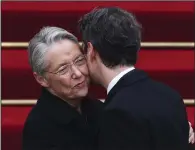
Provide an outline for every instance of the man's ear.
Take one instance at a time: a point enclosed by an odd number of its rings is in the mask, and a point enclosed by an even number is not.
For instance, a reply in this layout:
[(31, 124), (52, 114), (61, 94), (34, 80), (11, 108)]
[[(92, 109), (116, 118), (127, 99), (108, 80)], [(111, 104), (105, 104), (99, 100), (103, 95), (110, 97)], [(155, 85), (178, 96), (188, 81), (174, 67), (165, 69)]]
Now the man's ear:
[(42, 86), (48, 88), (49, 86), (49, 84), (48, 81), (45, 79), (46, 78), (40, 75), (35, 72), (33, 72), (33, 74), (37, 82)]
[(93, 46), (91, 42), (88, 42), (87, 45), (87, 54), (89, 61), (94, 61), (96, 58), (96, 53), (97, 55), (96, 51), (95, 51)]

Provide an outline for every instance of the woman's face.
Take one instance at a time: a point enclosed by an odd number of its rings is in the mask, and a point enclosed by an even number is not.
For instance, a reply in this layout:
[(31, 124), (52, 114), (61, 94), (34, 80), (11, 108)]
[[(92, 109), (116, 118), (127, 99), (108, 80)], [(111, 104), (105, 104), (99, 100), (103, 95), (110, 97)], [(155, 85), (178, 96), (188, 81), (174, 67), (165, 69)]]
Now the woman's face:
[(63, 40), (61, 41), (56, 43), (52, 45), (51, 49), (47, 52), (45, 59), (48, 65), (46, 73), (47, 88), (56, 94), (56, 95), (70, 99), (75, 99), (83, 97), (87, 95), (88, 91), (89, 77), (87, 65), (85, 56), (82, 54), (78, 44), (74, 43), (73, 41), (67, 40)]

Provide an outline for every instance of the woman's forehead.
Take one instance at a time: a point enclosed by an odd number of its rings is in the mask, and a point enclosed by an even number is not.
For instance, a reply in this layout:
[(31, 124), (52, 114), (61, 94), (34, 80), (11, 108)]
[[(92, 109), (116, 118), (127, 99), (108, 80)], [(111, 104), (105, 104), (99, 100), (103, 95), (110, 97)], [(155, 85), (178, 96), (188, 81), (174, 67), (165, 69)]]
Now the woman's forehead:
[(46, 60), (49, 61), (50, 66), (58, 66), (63, 63), (74, 61), (76, 58), (82, 54), (80, 49), (78, 45), (73, 42), (68, 42), (64, 41), (66, 42), (57, 43), (53, 45), (49, 51), (48, 51)]

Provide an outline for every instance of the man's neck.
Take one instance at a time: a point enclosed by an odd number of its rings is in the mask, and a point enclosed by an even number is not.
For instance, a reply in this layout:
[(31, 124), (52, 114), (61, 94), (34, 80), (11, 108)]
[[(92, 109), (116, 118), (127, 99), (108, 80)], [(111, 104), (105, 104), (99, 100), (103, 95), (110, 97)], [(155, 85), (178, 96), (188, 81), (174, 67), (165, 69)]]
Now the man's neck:
[(102, 72), (101, 75), (102, 78), (100, 79), (103, 79), (99, 82), (101, 82), (103, 87), (106, 89), (107, 89), (110, 82), (119, 74), (125, 70), (131, 67), (134, 67), (132, 66), (119, 66), (121, 67), (111, 68), (113, 69), (108, 68), (104, 68), (101, 72)]

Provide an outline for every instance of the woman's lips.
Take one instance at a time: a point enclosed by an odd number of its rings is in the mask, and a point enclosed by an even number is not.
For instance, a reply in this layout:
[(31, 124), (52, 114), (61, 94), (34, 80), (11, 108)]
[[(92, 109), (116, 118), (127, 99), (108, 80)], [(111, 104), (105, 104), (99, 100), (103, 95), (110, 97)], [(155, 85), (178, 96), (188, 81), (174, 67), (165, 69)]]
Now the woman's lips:
[(74, 86), (74, 88), (81, 88), (85, 86), (86, 82), (87, 81), (82, 81), (84, 82), (81, 82)]

